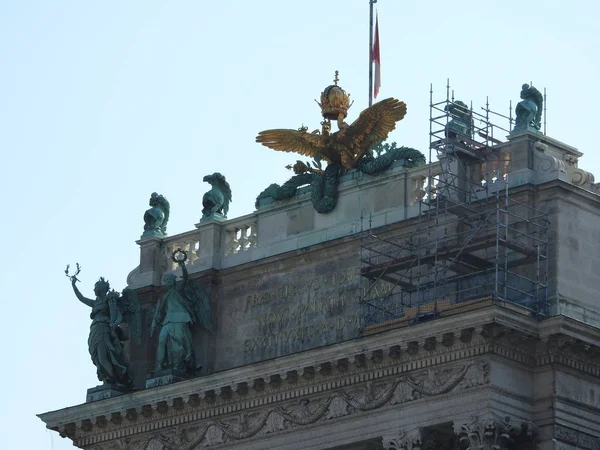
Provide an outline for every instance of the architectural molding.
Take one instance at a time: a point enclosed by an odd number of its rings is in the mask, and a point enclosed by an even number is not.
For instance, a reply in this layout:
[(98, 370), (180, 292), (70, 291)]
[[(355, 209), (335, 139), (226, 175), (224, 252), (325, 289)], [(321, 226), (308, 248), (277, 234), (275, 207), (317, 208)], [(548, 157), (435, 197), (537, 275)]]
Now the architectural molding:
[(545, 345), (536, 356), (536, 365), (541, 366), (549, 364), (559, 364), (577, 371), (583, 373), (596, 377), (600, 377), (600, 348), (587, 342), (570, 335), (559, 333), (549, 335), (546, 339)]
[[(351, 383), (362, 382), (371, 370), (381, 370), (380, 376), (391, 376), (483, 355), (489, 351), (488, 345), (480, 334), (484, 324), (497, 320), (505, 320), (514, 314), (499, 308), (486, 308), (432, 323), (433, 327), (422, 329), (426, 334), (414, 334), (415, 328), (401, 328), (363, 338), (359, 345), (358, 341), (342, 342), (334, 348), (321, 348), (316, 359), (312, 352), (282, 357), (276, 363), (268, 361), (217, 374), (212, 374), (154, 389), (146, 390), (41, 415), (51, 429), (56, 429), (62, 433), (65, 426), (72, 422), (77, 423), (79, 431), (81, 422), (87, 419), (95, 424), (97, 417), (104, 416), (110, 418), (113, 413), (119, 412), (128, 420), (122, 421), (126, 424), (130, 418), (142, 422), (153, 412), (157, 411), (158, 401), (164, 401), (170, 407), (165, 416), (171, 414), (171, 406), (174, 402), (195, 403), (199, 409), (214, 409), (213, 415), (228, 412), (243, 398), (244, 402), (263, 403), (281, 400), (281, 390), (298, 389), (309, 386), (316, 389), (314, 380), (332, 381), (344, 379)], [(533, 322), (516, 327), (531, 330), (534, 322), (525, 317), (518, 317), (518, 321)], [(331, 371), (315, 370), (324, 366), (331, 367)], [(315, 375), (315, 379), (305, 377), (311, 370)], [(278, 389), (274, 381), (285, 380)], [(408, 351), (415, 342), (417, 352)], [(295, 393), (285, 393), (286, 398), (295, 397)], [(225, 392), (232, 394), (230, 399), (222, 397)], [(431, 338), (435, 338), (439, 345), (431, 345)], [(430, 351), (425, 348), (425, 341), (429, 342)], [(282, 372), (281, 366), (290, 368)], [(340, 358), (340, 354), (345, 354), (347, 358)]]
[(577, 430), (561, 425), (557, 424), (554, 428), (555, 439), (558, 441), (573, 445), (583, 449), (595, 450), (600, 449), (600, 437), (595, 437)]
[[(228, 378), (227, 373), (219, 374), (219, 379), (212, 375), (159, 388), (113, 398), (80, 406), (76, 417), (68, 409), (58, 412), (63, 419), (53, 428), (82, 446), (101, 445), (115, 439), (132, 439), (158, 429), (170, 429), (174, 423), (186, 426), (236, 414), (247, 415), (247, 433), (258, 428), (255, 411), (262, 411), (265, 422), (255, 436), (264, 429), (273, 434), (283, 427), (299, 426), (277, 409), (281, 403), (317, 395), (329, 395), (327, 411), (323, 415), (331, 420), (361, 411), (347, 401), (343, 394), (333, 395), (334, 391), (370, 383), (390, 384), (391, 380), (400, 380), (388, 401), (390, 405), (402, 403), (437, 394), (436, 380), (413, 380), (413, 374), (425, 371), (431, 374), (443, 365), (495, 354), (530, 368), (550, 363), (568, 364), (577, 370), (593, 373), (599, 366), (589, 358), (589, 371), (572, 349), (581, 349), (583, 353), (595, 351), (593, 346), (574, 343), (567, 337), (547, 337), (549, 349), (537, 340), (535, 321), (498, 307), (492, 307), (463, 314), (459, 323), (471, 319), (468, 327), (456, 328), (453, 317), (433, 323), (426, 334), (415, 334), (416, 327), (398, 329), (363, 338), (361, 351), (357, 353), (354, 342), (338, 344), (338, 351), (329, 355), (327, 349), (319, 355), (320, 359), (311, 358), (309, 365), (301, 365), (310, 355), (290, 356), (277, 367), (270, 368), (271, 362), (256, 364), (252, 370), (242, 368), (235, 371), (234, 377)], [(480, 385), (487, 374), (477, 363), (464, 375), (461, 386)], [(217, 419), (212, 429), (206, 428), (209, 441), (218, 441), (221, 432), (224, 439), (235, 439), (228, 435), (232, 429), (240, 431), (232, 424), (222, 427)], [(560, 355), (554, 355), (553, 349), (560, 349)], [(487, 314), (486, 322), (477, 322)], [(349, 356), (340, 359), (341, 353)], [(528, 332), (522, 331), (529, 324)]]
[[(458, 368), (421, 371), (418, 375), (408, 375), (381, 383), (367, 383), (363, 386), (334, 392), (324, 397), (302, 398), (295, 407), (275, 406), (263, 412), (243, 412), (227, 419), (196, 422), (190, 426), (183, 425), (175, 428), (166, 428), (163, 433), (143, 439), (127, 440), (121, 439), (121, 442), (129, 442), (127, 450), (150, 450), (156, 447), (162, 450), (193, 450), (278, 432), (289, 429), (337, 419), (347, 416), (372, 411), (388, 405), (393, 405), (472, 388), (489, 383), (489, 368), (486, 363), (476, 362)], [(107, 450), (113, 447), (93, 447)]]

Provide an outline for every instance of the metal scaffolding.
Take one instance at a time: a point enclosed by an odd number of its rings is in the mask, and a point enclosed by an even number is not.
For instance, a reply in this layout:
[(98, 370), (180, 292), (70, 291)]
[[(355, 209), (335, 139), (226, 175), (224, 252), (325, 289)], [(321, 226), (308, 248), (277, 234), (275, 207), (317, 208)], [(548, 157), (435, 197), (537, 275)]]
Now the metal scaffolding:
[[(386, 323), (413, 324), (471, 309), (497, 304), (519, 310), (538, 318), (547, 315), (548, 231), (548, 211), (535, 206), (537, 199), (532, 191), (511, 192), (505, 175), (510, 155), (495, 147), (502, 143), (497, 137), (499, 133), (508, 134), (512, 127), (512, 117), (492, 112), (487, 102), (481, 113), (455, 99), (448, 82), (445, 101), (433, 102), (433, 88), (430, 92), (430, 125), (429, 170), (418, 205), (419, 212), (414, 218), (404, 221), (402, 232), (369, 229), (363, 232), (361, 240), (361, 275), (366, 280), (365, 293), (361, 299), (362, 325), (367, 328)], [(492, 123), (492, 117), (508, 122), (505, 127)]]

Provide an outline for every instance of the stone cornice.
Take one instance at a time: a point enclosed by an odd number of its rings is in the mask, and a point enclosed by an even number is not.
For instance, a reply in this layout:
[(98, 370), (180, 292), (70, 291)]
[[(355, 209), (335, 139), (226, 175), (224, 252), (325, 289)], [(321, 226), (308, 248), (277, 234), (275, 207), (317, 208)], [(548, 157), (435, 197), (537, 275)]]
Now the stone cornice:
[[(596, 213), (598, 210), (598, 204), (600, 201), (600, 196), (597, 194), (586, 189), (563, 180), (553, 180), (548, 182), (540, 184), (536, 186), (539, 192), (556, 190), (560, 189), (576, 195), (581, 198), (594, 205), (585, 210)], [(571, 199), (556, 195), (551, 199), (567, 202), (572, 202), (572, 199)], [(581, 207), (581, 203), (577, 205)], [(512, 196), (512, 189), (511, 194)]]
[[(398, 404), (427, 401), (434, 397), (443, 396), (447, 401), (465, 390), (476, 391), (489, 382), (489, 369), (487, 364), (478, 360), (463, 365), (451, 364), (438, 370), (422, 371), (415, 377), (411, 374), (404, 375), (398, 371), (379, 371), (349, 377), (337, 382), (318, 383), (309, 388), (298, 389), (297, 402), (290, 402), (294, 397), (280, 395), (277, 404), (258, 402), (250, 406), (261, 406), (249, 414), (242, 408), (223, 407), (216, 413), (188, 408), (180, 414), (170, 409), (146, 418), (135, 419), (126, 425), (105, 422), (91, 433), (81, 434), (74, 439), (76, 445), (88, 446), (109, 440), (122, 439), (128, 442), (138, 442), (132, 447), (145, 449), (148, 442), (157, 439), (155, 432), (148, 436), (148, 432), (157, 429), (163, 430), (158, 438), (169, 450), (195, 449), (202, 440), (204, 446), (218, 445), (226, 440), (259, 439), (266, 433), (284, 432), (283, 421), (289, 422), (292, 427), (311, 425), (360, 413), (366, 417), (381, 409), (396, 408)], [(250, 416), (254, 419), (251, 424), (242, 425), (243, 420), (249, 421)], [(189, 435), (185, 430), (193, 430)]]
[(539, 323), (539, 337), (543, 340), (547, 340), (553, 335), (566, 335), (596, 347), (600, 348), (600, 329), (568, 317), (560, 315), (549, 318)]
[[(522, 329), (529, 333), (535, 329), (535, 320), (519, 317), (511, 318), (514, 314), (499, 308), (488, 308), (435, 321), (423, 326), (415, 326), (399, 329), (275, 359), (157, 388), (136, 392), (105, 400), (72, 407), (39, 415), (41, 419), (52, 429), (60, 429), (70, 423), (80, 424), (87, 420), (93, 422), (100, 417), (109, 418), (117, 414), (126, 415), (130, 409), (143, 414), (144, 408), (157, 409), (157, 405), (167, 403), (174, 405), (177, 400), (197, 402), (201, 400), (211, 408), (223, 403), (226, 409), (233, 394), (250, 391), (249, 400), (254, 396), (264, 402), (264, 388), (281, 384), (282, 380), (303, 384), (314, 384), (314, 374), (331, 373), (342, 374), (350, 368), (359, 382), (361, 371), (366, 373), (376, 369), (385, 369), (390, 374), (422, 368), (484, 353), (490, 346), (481, 335), (473, 339), (474, 330), (483, 331), (486, 325), (492, 323), (512, 323), (511, 328)], [(395, 369), (389, 369), (389, 365), (396, 365)], [(398, 358), (401, 353), (401, 362), (398, 366)]]
[(493, 306), (431, 321), (425, 324), (399, 328), (328, 346), (161, 387), (146, 390), (39, 415), (48, 427), (66, 436), (91, 442), (101, 442), (108, 433), (123, 436), (143, 433), (160, 422), (166, 427), (176, 423), (186, 423), (301, 398), (307, 394), (324, 393), (356, 384), (408, 374), (414, 371), (475, 358), (487, 354), (494, 354), (530, 367), (549, 362), (536, 357), (534, 344), (538, 338), (538, 327), (543, 324), (546, 335), (556, 336), (555, 332), (568, 332), (570, 327), (578, 331), (577, 322), (564, 318), (548, 319), (548, 324), (538, 322), (509, 309)]

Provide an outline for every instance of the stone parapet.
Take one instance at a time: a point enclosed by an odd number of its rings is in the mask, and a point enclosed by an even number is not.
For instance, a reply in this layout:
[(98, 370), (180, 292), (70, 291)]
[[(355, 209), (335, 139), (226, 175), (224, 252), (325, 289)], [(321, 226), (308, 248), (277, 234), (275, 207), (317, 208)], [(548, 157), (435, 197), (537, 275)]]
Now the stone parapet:
[[(182, 248), (189, 253), (189, 268), (192, 273), (213, 269), (224, 269), (356, 234), (362, 230), (395, 224), (420, 215), (419, 202), (428, 195), (435, 195), (437, 187), (429, 184), (429, 180), (440, 173), (440, 163), (409, 169), (398, 162), (383, 174), (369, 176), (357, 171), (350, 171), (340, 180), (338, 204), (332, 213), (320, 214), (314, 210), (307, 188), (299, 189), (298, 194), (291, 199), (279, 201), (264, 199), (256, 212), (234, 219), (223, 221), (209, 221), (196, 224), (196, 229), (163, 239), (151, 238), (137, 241), (140, 246), (140, 265), (129, 274), (128, 285), (133, 288), (162, 284), (163, 273), (176, 269), (169, 257), (174, 248)], [(470, 171), (472, 182), (486, 184), (485, 195), (494, 195), (495, 191), (526, 185), (539, 185), (558, 180), (581, 188), (596, 194), (597, 188), (592, 174), (579, 168), (579, 158), (583, 155), (577, 149), (538, 133), (525, 131), (508, 136), (508, 141), (494, 147), (486, 162), (474, 162)]]
[(163, 273), (176, 269), (169, 257), (171, 252), (178, 247), (187, 250), (189, 257), (189, 269), (191, 273), (212, 269), (224, 269), (358, 233), (365, 227), (373, 227), (395, 223), (419, 214), (418, 203), (424, 196), (430, 170), (435, 174), (438, 166), (409, 169), (396, 163), (384, 175), (370, 176), (357, 171), (351, 171), (342, 178), (339, 188), (339, 197), (336, 209), (331, 214), (319, 214), (313, 208), (309, 193), (300, 193), (289, 200), (265, 202), (255, 213), (225, 221), (211, 221), (198, 223), (195, 230), (169, 237), (161, 240), (154, 238), (137, 241), (141, 250), (140, 265), (129, 274), (128, 281), (129, 287), (136, 288), (152, 285), (160, 285)]

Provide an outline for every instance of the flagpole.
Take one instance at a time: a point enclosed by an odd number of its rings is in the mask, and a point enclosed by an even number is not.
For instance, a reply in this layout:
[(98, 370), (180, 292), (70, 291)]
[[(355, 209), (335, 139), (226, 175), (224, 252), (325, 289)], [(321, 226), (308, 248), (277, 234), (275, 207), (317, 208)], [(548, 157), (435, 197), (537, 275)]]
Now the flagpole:
[(370, 13), (369, 36), (369, 106), (372, 106), (373, 94), (373, 4), (377, 2), (377, 0), (369, 0), (370, 6)]

